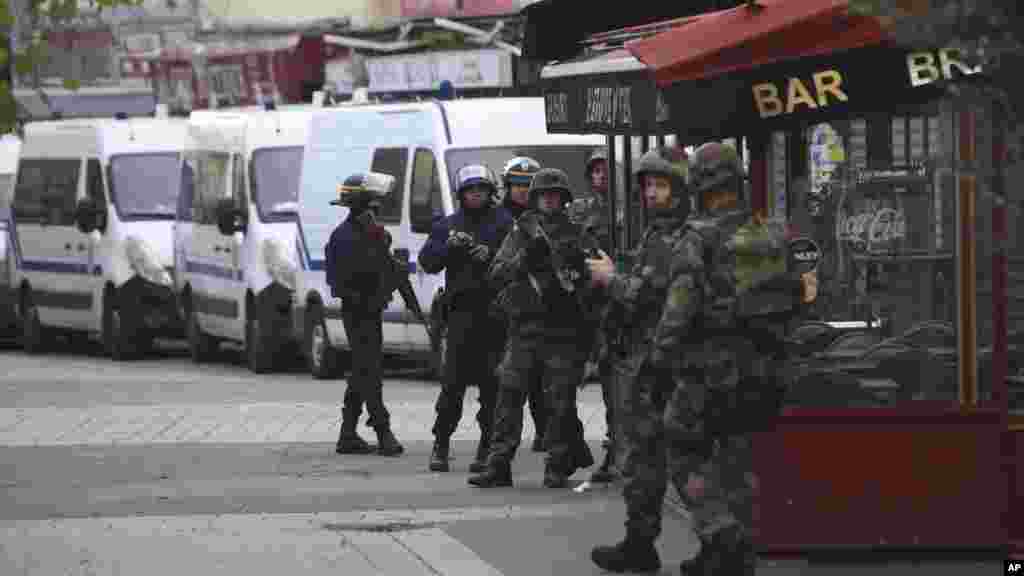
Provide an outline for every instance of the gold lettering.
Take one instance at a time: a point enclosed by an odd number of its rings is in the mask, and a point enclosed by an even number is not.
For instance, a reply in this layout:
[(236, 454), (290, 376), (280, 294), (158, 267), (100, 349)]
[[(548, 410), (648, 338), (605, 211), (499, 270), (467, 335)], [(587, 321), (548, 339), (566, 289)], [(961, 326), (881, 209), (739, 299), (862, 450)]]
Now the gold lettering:
[(832, 69), (827, 71), (814, 73), (813, 78), (819, 106), (824, 107), (829, 105), (827, 94), (831, 94), (835, 101), (840, 102), (846, 102), (850, 99), (841, 89), (842, 79), (841, 73)]
[(940, 70), (935, 66), (935, 60), (933, 56), (930, 52), (918, 52), (907, 55), (907, 63), (910, 80), (912, 87), (922, 86), (933, 82), (939, 79)]
[(779, 97), (778, 91), (775, 85), (771, 83), (763, 83), (752, 86), (753, 95), (761, 118), (763, 119), (780, 115), (783, 111), (783, 103)]
[(787, 115), (792, 113), (798, 103), (803, 104), (812, 109), (817, 109), (817, 104), (807, 88), (799, 78), (790, 78), (788, 84), (786, 110)]
[(980, 66), (974, 68), (970, 68), (960, 60), (961, 55), (959, 50), (954, 48), (948, 48), (939, 51), (939, 64), (943, 74), (946, 79), (952, 79), (952, 68), (955, 67), (964, 75), (976, 74), (981, 70)]

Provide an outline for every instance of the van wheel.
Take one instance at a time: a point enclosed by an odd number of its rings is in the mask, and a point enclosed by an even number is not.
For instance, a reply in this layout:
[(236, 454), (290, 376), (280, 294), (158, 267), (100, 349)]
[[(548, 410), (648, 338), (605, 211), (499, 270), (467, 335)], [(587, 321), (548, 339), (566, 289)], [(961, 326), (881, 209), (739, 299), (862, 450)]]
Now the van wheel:
[(197, 315), (194, 306), (190, 303), (187, 314), (187, 338), (190, 355), (194, 363), (201, 363), (209, 361), (214, 357), (218, 350), (219, 344), (216, 339), (203, 331), (199, 323)]
[(38, 309), (32, 301), (31, 297), (26, 295), (23, 301), (21, 315), (22, 334), (21, 336), (23, 349), (27, 354), (36, 355), (44, 352), (45, 334), (39, 316)]
[(341, 378), (342, 370), (342, 363), (341, 352), (330, 344), (322, 308), (315, 306), (310, 309), (306, 319), (304, 341), (306, 350), (305, 354), (310, 372), (314, 378), (321, 380)]
[(245, 336), (245, 350), (248, 367), (253, 372), (259, 374), (266, 374), (273, 370), (276, 350), (268, 345), (269, 336), (265, 331), (263, 323), (259, 317), (258, 311), (252, 310), (247, 312)]
[(104, 302), (102, 326), (102, 340), (105, 353), (118, 362), (137, 358), (142, 347), (137, 339), (140, 335), (134, 334), (128, 319), (133, 315), (127, 314), (115, 304), (116, 296), (111, 292), (107, 292), (104, 297)]

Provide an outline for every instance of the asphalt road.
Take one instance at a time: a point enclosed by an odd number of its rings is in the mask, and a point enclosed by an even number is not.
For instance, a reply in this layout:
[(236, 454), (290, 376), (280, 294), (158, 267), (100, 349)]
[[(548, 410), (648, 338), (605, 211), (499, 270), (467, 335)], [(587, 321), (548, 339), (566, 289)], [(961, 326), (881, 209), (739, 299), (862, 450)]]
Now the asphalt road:
[[(332, 452), (344, 382), (317, 382), (297, 368), (290, 373), (259, 376), (248, 373), (236, 352), (227, 351), (220, 362), (194, 367), (181, 347), (164, 347), (156, 359), (118, 364), (100, 357), (95, 346), (69, 346), (52, 354), (29, 358), (13, 348), (0, 352), (0, 574), (279, 574), (284, 570), (329, 574), (576, 575), (600, 574), (588, 559), (592, 546), (616, 541), (623, 533), (624, 508), (615, 487), (582, 492), (542, 488), (542, 457), (527, 450), (533, 434), (529, 417), (514, 471), (516, 487), (483, 491), (466, 485), (466, 470), (475, 444), (475, 392), (469, 391), (464, 419), (455, 437), (453, 472), (439, 475), (426, 470), (437, 382), (414, 379), (417, 367), (392, 363), (384, 389), (396, 434), (408, 450), (403, 457), (339, 456)], [(676, 574), (677, 564), (699, 548), (684, 514), (668, 510), (660, 546), (666, 574)], [(589, 386), (580, 396), (581, 418), (596, 455), (604, 426), (599, 390)], [(993, 567), (941, 566), (872, 565), (870, 574), (990, 574)], [(864, 574), (865, 568), (766, 562), (758, 574)]]

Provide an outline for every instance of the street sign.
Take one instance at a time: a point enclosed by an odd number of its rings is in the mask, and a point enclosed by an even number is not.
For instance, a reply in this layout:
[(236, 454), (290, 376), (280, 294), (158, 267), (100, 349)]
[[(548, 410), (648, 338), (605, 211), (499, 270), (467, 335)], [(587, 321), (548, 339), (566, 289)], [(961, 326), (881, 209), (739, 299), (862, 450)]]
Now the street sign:
[(816, 271), (821, 259), (821, 250), (814, 240), (805, 236), (801, 236), (790, 240), (790, 253), (795, 266), (801, 274), (809, 272)]

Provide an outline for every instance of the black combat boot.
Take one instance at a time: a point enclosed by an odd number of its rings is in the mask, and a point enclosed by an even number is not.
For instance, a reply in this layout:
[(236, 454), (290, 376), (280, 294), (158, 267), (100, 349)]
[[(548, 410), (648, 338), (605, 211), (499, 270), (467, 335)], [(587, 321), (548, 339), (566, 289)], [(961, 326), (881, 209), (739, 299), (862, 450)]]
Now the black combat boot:
[(377, 429), (378, 443), (377, 453), (382, 456), (396, 456), (400, 455), (404, 452), (404, 448), (395, 437), (390, 428)]
[(549, 465), (545, 469), (543, 483), (544, 487), (549, 488), (566, 488), (569, 484), (569, 476), (559, 469)]
[(681, 576), (714, 576), (720, 574), (725, 574), (739, 576), (754, 576), (756, 568), (756, 555), (751, 542), (744, 537), (738, 526), (731, 526), (716, 532), (708, 538), (701, 537), (702, 545), (698, 555), (689, 560), (683, 562), (680, 566)]
[(482, 488), (505, 487), (510, 487), (513, 485), (510, 471), (510, 465), (507, 463), (488, 463), (484, 471), (469, 478), (468, 484)]
[(450, 443), (448, 438), (443, 438), (439, 437), (435, 439), (432, 451), (429, 466), (430, 471), (437, 472), (449, 472), (449, 461)]
[(489, 452), (490, 444), (490, 436), (489, 432), (482, 432), (477, 448), (476, 454), (474, 460), (469, 467), (469, 471), (474, 474), (478, 474), (484, 472), (486, 469), (486, 463)]
[(340, 433), (336, 445), (336, 453), (341, 454), (369, 454), (375, 450), (371, 445), (358, 435), (354, 421), (347, 421), (343, 420)]
[(613, 546), (601, 546), (593, 549), (591, 555), (592, 560), (597, 566), (606, 571), (616, 573), (657, 573), (661, 567), (660, 558), (653, 541), (646, 540), (632, 539), (627, 535), (626, 539)]

